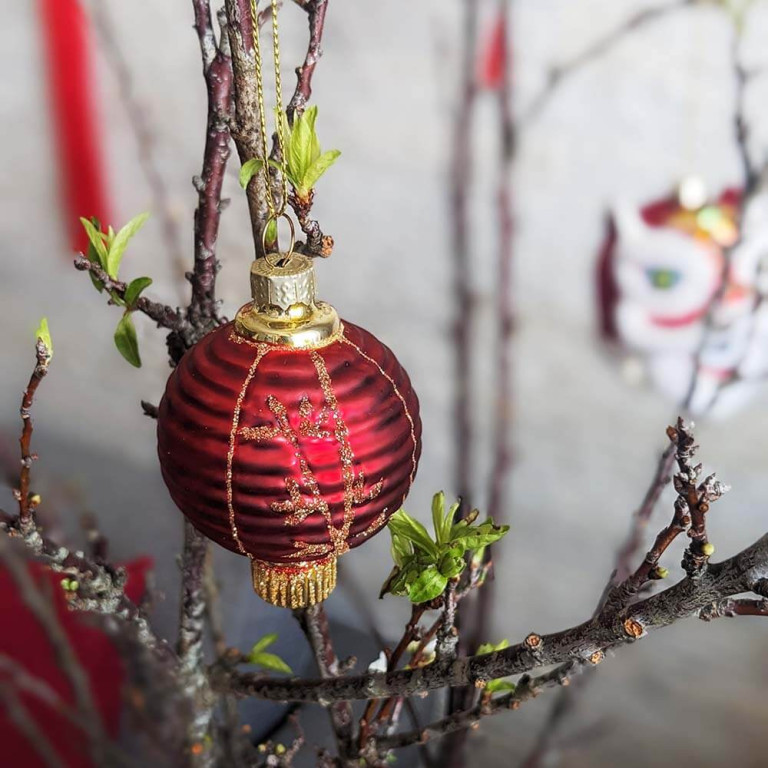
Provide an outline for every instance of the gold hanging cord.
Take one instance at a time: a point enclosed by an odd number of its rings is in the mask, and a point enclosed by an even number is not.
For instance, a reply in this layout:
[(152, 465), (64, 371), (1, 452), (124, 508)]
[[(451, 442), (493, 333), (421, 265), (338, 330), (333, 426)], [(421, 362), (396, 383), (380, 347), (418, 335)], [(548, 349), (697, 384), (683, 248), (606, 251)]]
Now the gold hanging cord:
[(294, 242), (294, 229), (292, 220), (285, 212), (288, 196), (284, 128), (284, 116), (280, 67), (280, 55), (278, 17), (278, 0), (271, 0), (271, 10), (276, 106), (275, 131), (279, 153), (279, 166), (281, 186), (279, 204), (276, 204), (269, 167), (270, 163), (267, 136), (267, 122), (264, 95), (262, 60), (259, 33), (260, 28), (257, 4), (258, 0), (250, 0), (253, 41), (262, 155), (262, 171), (269, 214), (262, 231), (262, 244), (266, 255), (266, 235), (271, 222), (277, 223), (278, 219), (285, 218), (289, 223), (291, 231), (291, 241), (287, 256), (292, 254)]

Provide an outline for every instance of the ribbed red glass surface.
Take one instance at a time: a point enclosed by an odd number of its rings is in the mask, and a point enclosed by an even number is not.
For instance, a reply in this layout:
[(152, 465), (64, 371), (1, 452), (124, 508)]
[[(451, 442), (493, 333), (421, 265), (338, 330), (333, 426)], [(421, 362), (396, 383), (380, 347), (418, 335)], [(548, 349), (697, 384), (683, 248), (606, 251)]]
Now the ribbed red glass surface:
[(415, 475), (420, 449), (421, 427), (418, 402), (408, 377), (390, 350), (367, 331), (345, 322), (342, 337), (317, 350), (297, 350), (244, 340), (230, 323), (209, 334), (186, 354), (168, 382), (158, 415), (158, 448), (163, 477), (176, 504), (199, 531), (226, 548), (272, 563), (296, 563), (344, 553), (381, 529), (402, 502)]

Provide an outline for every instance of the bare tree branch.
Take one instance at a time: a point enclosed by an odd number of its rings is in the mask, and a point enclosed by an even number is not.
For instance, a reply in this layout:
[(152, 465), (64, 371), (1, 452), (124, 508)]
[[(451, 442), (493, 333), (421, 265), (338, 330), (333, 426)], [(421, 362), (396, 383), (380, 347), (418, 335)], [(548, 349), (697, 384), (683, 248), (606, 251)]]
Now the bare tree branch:
[[(250, 6), (249, 0), (226, 0), (225, 4), (228, 22), (227, 28), (229, 37), (234, 78), (235, 120), (232, 133), (241, 163), (261, 156), (261, 137), (258, 94), (255, 76), (255, 63)], [(267, 192), (262, 174), (254, 174), (246, 190), (249, 206), (256, 258), (263, 255), (261, 245), (262, 230), (267, 218)]]
[(23, 394), (20, 412), (23, 426), (21, 436), (19, 441), (21, 453), (21, 469), (19, 479), (19, 484), (16, 495), (19, 506), (19, 524), (24, 529), (34, 528), (34, 509), (39, 501), (30, 491), (31, 467), (36, 456), (31, 452), (31, 441), (33, 430), (33, 424), (31, 416), (31, 410), (38, 386), (47, 373), (51, 357), (51, 351), (42, 340), (38, 339), (36, 343), (36, 362), (28, 384)]
[(687, 577), (668, 589), (632, 604), (617, 614), (604, 612), (570, 629), (541, 636), (535, 652), (526, 641), (483, 656), (459, 657), (447, 671), (434, 664), (418, 669), (398, 670), (391, 673), (377, 673), (326, 680), (308, 680), (288, 681), (266, 679), (254, 674), (233, 674), (214, 680), (215, 687), (259, 698), (284, 701), (334, 701), (416, 694), (446, 686), (464, 686), (526, 672), (541, 666), (563, 663), (575, 658), (588, 659), (599, 651), (604, 652), (635, 641), (678, 620), (695, 615), (704, 607), (720, 600), (754, 590), (768, 575), (768, 533), (739, 554), (720, 563), (710, 565), (696, 578)]
[[(184, 329), (184, 320), (179, 310), (148, 299), (141, 295), (136, 301), (135, 308), (157, 323), (158, 327), (179, 332)], [(74, 261), (75, 268), (82, 271), (87, 271), (102, 283), (108, 292), (113, 292), (122, 299), (124, 297), (127, 286), (125, 282), (111, 278), (101, 267), (98, 263), (91, 261), (81, 254), (78, 254)]]
[(303, 64), (296, 68), (297, 82), (295, 90), (286, 110), (288, 121), (292, 124), (295, 113), (303, 111), (311, 99), (312, 89), (312, 79), (317, 64), (322, 54), (321, 46), (328, 0), (308, 0), (299, 4), (307, 13), (309, 29), (309, 43)]
[(198, 204), (195, 214), (195, 250), (193, 271), (188, 276), (192, 286), (192, 295), (187, 318), (193, 326), (200, 326), (201, 333), (205, 333), (218, 323), (217, 306), (215, 296), (215, 281), (218, 268), (215, 252), (221, 213), (224, 206), (221, 196), (226, 167), (230, 152), (230, 125), (233, 115), (232, 70), (226, 19), (223, 12), (218, 15), (222, 38), (216, 47), (209, 3), (195, 0), (195, 26), (198, 34), (203, 62), (203, 72), (206, 84), (208, 103), (206, 134), (202, 173), (193, 180), (198, 193)]
[(573, 660), (549, 672), (534, 678), (525, 676), (519, 680), (513, 692), (493, 698), (489, 701), (481, 703), (469, 710), (459, 711), (426, 726), (422, 729), (399, 733), (389, 737), (382, 737), (379, 741), (380, 749), (397, 749), (417, 744), (424, 744), (429, 740), (459, 731), (477, 727), (481, 718), (516, 709), (524, 702), (539, 695), (543, 690), (554, 687), (568, 685), (572, 676), (587, 662), (580, 660)]

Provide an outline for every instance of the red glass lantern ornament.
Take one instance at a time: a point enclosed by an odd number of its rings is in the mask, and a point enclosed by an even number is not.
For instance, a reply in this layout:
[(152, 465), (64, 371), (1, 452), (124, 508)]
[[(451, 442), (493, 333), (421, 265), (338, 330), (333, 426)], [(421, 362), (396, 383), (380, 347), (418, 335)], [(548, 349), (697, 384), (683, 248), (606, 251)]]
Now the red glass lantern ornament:
[(240, 309), (235, 320), (211, 332), (186, 354), (169, 378), (158, 416), (158, 448), (163, 477), (176, 504), (198, 530), (219, 544), (251, 559), (254, 591), (273, 605), (295, 608), (325, 600), (336, 584), (336, 558), (378, 532), (401, 504), (415, 476), (420, 450), (421, 426), (418, 401), (407, 375), (390, 350), (366, 330), (340, 320), (334, 308), (316, 299), (313, 261), (298, 253), (286, 258), (275, 255), (254, 261), (251, 271), (252, 302)]

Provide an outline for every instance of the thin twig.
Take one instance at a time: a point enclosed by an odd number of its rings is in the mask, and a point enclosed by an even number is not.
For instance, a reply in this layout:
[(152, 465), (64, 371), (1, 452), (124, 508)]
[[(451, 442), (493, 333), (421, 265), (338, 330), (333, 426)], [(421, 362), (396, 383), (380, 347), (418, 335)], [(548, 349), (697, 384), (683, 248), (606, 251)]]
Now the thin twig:
[[(461, 504), (459, 515), (465, 515), (471, 507), (473, 498), (472, 475), (474, 467), (474, 435), (472, 415), (473, 402), (472, 373), (473, 366), (472, 339), (475, 309), (472, 281), (470, 207), (470, 192), (473, 176), (472, 126), (478, 92), (476, 69), (478, 41), (479, 0), (465, 0), (463, 17), (459, 85), (459, 100), (454, 125), (450, 163), (449, 218), (451, 224), (452, 272), (454, 360), (454, 388), (453, 416), (455, 448), (455, 475)], [(463, 736), (444, 741), (437, 761), (447, 768), (452, 768), (460, 759)], [(471, 690), (448, 691), (446, 706), (448, 715), (468, 707)], [(470, 606), (467, 602), (461, 608), (456, 618), (460, 652), (467, 652), (462, 630), (466, 623), (466, 614)]]
[[(359, 723), (358, 748), (361, 753), (371, 749), (376, 752), (375, 735), (379, 725), (387, 719), (396, 703), (396, 699), (388, 699), (381, 706), (377, 715), (376, 712), (378, 699), (372, 698), (367, 703)], [(400, 639), (392, 652), (388, 654), (387, 665), (387, 671), (394, 671), (398, 666), (409, 646), (418, 637), (420, 621), (427, 609), (426, 604), (413, 604), (411, 608), (411, 614)]]
[(306, 55), (302, 64), (296, 68), (297, 82), (293, 95), (286, 109), (286, 113), (290, 124), (292, 124), (296, 112), (300, 113), (305, 109), (311, 98), (312, 90), (312, 79), (317, 64), (322, 54), (322, 39), (328, 0), (308, 0), (300, 5), (307, 13), (309, 30), (309, 41)]
[(174, 265), (180, 270), (185, 261), (178, 219), (172, 208), (167, 184), (157, 164), (154, 152), (156, 141), (146, 110), (135, 94), (133, 78), (107, 4), (99, 0), (89, 4), (96, 31), (101, 39), (103, 52), (114, 73), (118, 88), (118, 95), (123, 104), (136, 144), (139, 165), (146, 180), (152, 196), (152, 208), (159, 214), (165, 246)]
[(455, 355), (454, 360), (455, 381), (454, 408), (454, 423), (456, 447), (456, 472), (458, 493), (463, 503), (462, 513), (471, 505), (471, 486), (473, 434), (471, 412), (472, 395), (471, 384), (471, 333), (474, 314), (474, 299), (472, 294), (469, 219), (469, 191), (472, 180), (472, 164), (471, 137), (472, 117), (478, 90), (475, 72), (479, 5), (477, 0), (467, 0), (464, 5), (463, 40), (459, 102), (452, 143), (450, 178), (450, 213), (453, 266), (454, 324)]
[(545, 85), (533, 99), (530, 105), (521, 117), (518, 124), (522, 127), (527, 126), (535, 120), (549, 102), (556, 91), (564, 82), (587, 64), (606, 54), (631, 34), (647, 26), (651, 23), (666, 17), (670, 13), (694, 5), (700, 0), (677, 0), (669, 4), (642, 9), (634, 14), (570, 59), (551, 68)]
[(34, 527), (34, 520), (33, 513), (38, 501), (30, 491), (31, 467), (36, 456), (31, 452), (31, 441), (33, 430), (33, 424), (31, 416), (31, 410), (38, 386), (47, 373), (51, 357), (51, 351), (41, 338), (36, 341), (36, 362), (28, 384), (23, 394), (20, 412), (23, 426), (20, 438), (21, 466), (17, 496), (19, 507), (19, 520), (22, 528)]
[[(313, 652), (319, 672), (324, 679), (335, 679), (339, 673), (339, 662), (334, 650), (326, 613), (321, 603), (310, 607), (294, 611), (294, 615), (306, 637)], [(330, 705), (329, 712), (337, 743), (340, 763), (345, 768), (355, 766), (352, 727), (352, 709), (348, 702), (338, 701)]]
[[(307, 0), (298, 4), (307, 14), (309, 34), (307, 49), (303, 63), (296, 69), (297, 83), (292, 97), (286, 109), (286, 114), (289, 124), (292, 125), (296, 114), (301, 114), (308, 105), (312, 92), (312, 79), (318, 62), (322, 54), (322, 39), (324, 31), (328, 0)], [(301, 249), (307, 256), (328, 258), (332, 253), (334, 245), (333, 237), (324, 234), (317, 220), (310, 215), (314, 200), (314, 190), (310, 190), (309, 195), (303, 199), (294, 193), (290, 194), (288, 202), (295, 214), (300, 227), (307, 238)]]
[[(184, 320), (179, 310), (148, 299), (141, 295), (135, 302), (135, 308), (157, 323), (158, 326), (173, 331), (181, 331), (184, 327)], [(82, 271), (87, 271), (103, 284), (107, 292), (113, 292), (122, 299), (124, 297), (127, 286), (125, 282), (111, 278), (101, 267), (98, 263), (91, 261), (81, 254), (78, 254), (74, 261), (75, 268)]]
[(548, 688), (568, 685), (571, 678), (587, 662), (575, 660), (535, 678), (525, 677), (519, 680), (514, 691), (477, 705), (470, 710), (460, 711), (427, 725), (422, 729), (399, 733), (389, 737), (382, 737), (379, 742), (380, 748), (389, 750), (402, 748), (416, 744), (423, 744), (431, 739), (459, 731), (477, 727), (481, 718), (494, 715), (519, 708), (520, 704), (539, 695), (542, 691)]
[[(496, 366), (495, 394), (493, 400), (493, 454), (488, 496), (488, 515), (498, 524), (503, 524), (510, 516), (509, 474), (512, 462), (512, 449), (510, 445), (513, 407), (512, 376), (513, 357), (511, 344), (514, 327), (514, 292), (513, 288), (514, 232), (513, 189), (512, 174), (517, 145), (517, 129), (514, 121), (512, 76), (514, 69), (511, 22), (511, 0), (498, 0), (498, 19), (502, 49), (502, 67), (501, 78), (495, 93), (497, 109), (499, 168), (498, 172), (496, 210), (498, 249), (497, 261), (495, 362)], [(478, 594), (476, 600), (476, 613), (468, 643), (468, 648), (475, 648), (487, 637), (496, 589), (495, 581), (490, 579)], [(487, 547), (483, 554), (482, 563), (490, 563), (493, 547)]]

